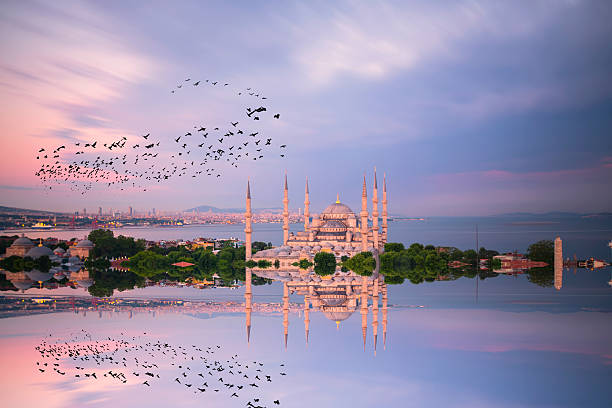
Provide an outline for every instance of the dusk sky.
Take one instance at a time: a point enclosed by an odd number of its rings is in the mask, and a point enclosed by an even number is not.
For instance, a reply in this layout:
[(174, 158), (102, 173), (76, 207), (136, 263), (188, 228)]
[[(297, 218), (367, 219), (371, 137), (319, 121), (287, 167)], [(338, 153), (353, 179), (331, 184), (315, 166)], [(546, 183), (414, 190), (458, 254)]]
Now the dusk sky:
[[(364, 171), (371, 194), (374, 166), (378, 169), (379, 187), (386, 172), (390, 213), (414, 216), (455, 215), (486, 215), (510, 212), (576, 211), (589, 212), (612, 211), (612, 3), (608, 1), (567, 1), (363, 2), (216, 2), (212, 1), (146, 2), (55, 2), (3, 1), (0, 13), (0, 205), (66, 211), (103, 208), (180, 210), (204, 204), (220, 207), (243, 207), (247, 177), (251, 179), (253, 207), (281, 207), (283, 174), (288, 173), (291, 208), (303, 207), (304, 180), (309, 177), (312, 208), (318, 213), (337, 197), (358, 211)], [(96, 187), (84, 195), (61, 186), (47, 192), (34, 174), (40, 165), (36, 157), (38, 149), (68, 145), (65, 156), (74, 161), (70, 148), (76, 142), (110, 142), (125, 136), (132, 142), (149, 132), (169, 155), (176, 146), (172, 140), (199, 125), (227, 127), (229, 121), (245, 121), (246, 99), (236, 94), (248, 86), (267, 96), (270, 113), (280, 113), (280, 120), (266, 119), (248, 128), (287, 146), (284, 159), (275, 150), (261, 160), (241, 163), (238, 168), (220, 164), (221, 177), (175, 178), (143, 190)], [(224, 88), (192, 87), (170, 94), (185, 78), (217, 80), (231, 85)]]

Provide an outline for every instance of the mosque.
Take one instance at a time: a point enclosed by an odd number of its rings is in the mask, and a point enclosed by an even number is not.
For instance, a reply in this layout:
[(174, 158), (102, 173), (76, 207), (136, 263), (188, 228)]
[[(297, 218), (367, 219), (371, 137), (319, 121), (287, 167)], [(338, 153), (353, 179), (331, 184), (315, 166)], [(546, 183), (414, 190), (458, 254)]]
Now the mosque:
[(33, 259), (37, 259), (43, 256), (48, 256), (51, 261), (58, 261), (62, 258), (77, 257), (81, 259), (88, 258), (94, 247), (93, 243), (87, 239), (83, 239), (66, 251), (59, 247), (54, 250), (42, 245), (42, 240), (37, 246), (28, 238), (23, 235), (15, 240), (6, 250), (5, 257), (15, 256), (24, 257), (29, 257)]
[[(290, 268), (291, 264), (302, 259), (312, 260), (315, 254), (322, 251), (333, 253), (338, 260), (343, 256), (351, 257), (360, 252), (368, 251), (378, 254), (384, 250), (384, 245), (387, 241), (388, 221), (387, 202), (386, 174), (383, 178), (382, 203), (382, 232), (379, 227), (378, 188), (375, 169), (372, 196), (372, 210), (371, 217), (368, 211), (366, 183), (364, 174), (362, 191), (361, 210), (358, 217), (347, 205), (340, 202), (339, 197), (321, 213), (310, 222), (310, 206), (308, 182), (306, 180), (304, 208), (304, 231), (289, 234), (288, 187), (287, 178), (285, 174), (283, 206), (283, 246), (257, 252), (253, 255), (251, 250), (252, 234), (252, 217), (250, 183), (247, 181), (245, 224), (245, 234), (246, 260), (267, 260), (274, 263), (278, 259), (282, 268)], [(372, 226), (368, 225), (368, 218), (372, 219)]]
[(377, 347), (379, 320), (379, 304), (382, 299), (382, 316), (383, 346), (386, 346), (387, 322), (387, 287), (377, 269), (371, 277), (360, 276), (350, 271), (342, 271), (339, 267), (332, 276), (319, 276), (311, 268), (304, 270), (291, 264), (304, 258), (312, 261), (317, 252), (329, 252), (334, 254), (338, 260), (343, 256), (350, 257), (364, 251), (370, 251), (376, 256), (383, 251), (387, 238), (388, 223), (386, 177), (383, 177), (382, 206), (382, 232), (378, 224), (378, 189), (375, 170), (372, 198), (372, 226), (368, 225), (367, 193), (364, 175), (362, 191), (362, 207), (359, 217), (346, 205), (340, 202), (339, 197), (310, 223), (308, 181), (306, 181), (304, 208), (304, 231), (289, 234), (288, 185), (285, 174), (283, 206), (283, 246), (253, 253), (251, 249), (252, 219), (250, 184), (247, 182), (245, 224), (246, 260), (266, 260), (272, 263), (278, 262), (278, 268), (246, 268), (245, 300), (247, 343), (251, 335), (252, 291), (251, 282), (253, 273), (260, 277), (283, 282), (283, 321), (284, 343), (287, 348), (289, 320), (289, 294), (297, 294), (304, 297), (303, 313), (306, 345), (309, 338), (311, 309), (320, 311), (328, 319), (335, 322), (338, 327), (356, 311), (360, 312), (363, 344), (365, 352), (368, 324), (368, 313), (372, 310), (372, 328), (374, 353)]

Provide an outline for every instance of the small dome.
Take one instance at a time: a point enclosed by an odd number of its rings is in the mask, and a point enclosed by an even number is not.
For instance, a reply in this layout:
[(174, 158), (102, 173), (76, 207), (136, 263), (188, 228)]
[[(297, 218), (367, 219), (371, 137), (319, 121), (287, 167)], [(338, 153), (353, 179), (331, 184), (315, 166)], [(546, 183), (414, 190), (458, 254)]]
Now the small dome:
[(94, 244), (90, 241), (87, 239), (85, 239), (81, 241), (75, 246), (78, 248), (93, 248), (94, 246)]
[(32, 247), (26, 254), (25, 256), (28, 257), (35, 259), (39, 258), (43, 256), (47, 256), (50, 257), (54, 255), (53, 251), (49, 248), (45, 246), (35, 246), (37, 247)]
[(24, 247), (27, 246), (31, 247), (34, 246), (33, 242), (28, 238), (24, 236), (22, 236), (14, 241), (11, 246), (16, 247), (20, 246)]
[(24, 290), (28, 289), (32, 286), (33, 282), (34, 281), (27, 279), (29, 280), (18, 280), (10, 282), (16, 287), (16, 288), (20, 290)]
[(322, 213), (323, 215), (344, 214), (350, 215), (354, 215), (354, 212), (346, 205), (339, 202), (337, 202), (328, 206)]
[(63, 248), (59, 247), (58, 247), (53, 250), (53, 252), (56, 254), (64, 254), (66, 252)]
[(79, 287), (86, 288), (88, 288), (94, 284), (93, 280), (89, 279), (85, 279), (87, 280), (78, 280), (76, 281)]
[(323, 311), (323, 314), (329, 319), (333, 321), (342, 321), (347, 319), (353, 314), (349, 311)]
[(53, 276), (53, 274), (49, 273), (44, 273), (36, 269), (26, 272), (27, 276), (34, 281), (39, 282), (44, 282), (50, 280)]

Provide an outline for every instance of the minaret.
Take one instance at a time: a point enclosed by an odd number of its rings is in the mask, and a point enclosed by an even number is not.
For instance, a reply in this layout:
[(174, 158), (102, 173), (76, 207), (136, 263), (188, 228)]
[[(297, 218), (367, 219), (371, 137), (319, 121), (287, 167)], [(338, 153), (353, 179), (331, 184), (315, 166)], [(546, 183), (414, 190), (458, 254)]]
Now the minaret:
[(562, 241), (560, 237), (556, 237), (554, 241), (554, 285), (555, 289), (559, 290), (562, 288), (563, 278), (563, 260)]
[(283, 204), (283, 245), (287, 245), (289, 234), (289, 221), (288, 202), (289, 204), (288, 195), (288, 191), (287, 174), (285, 173), (284, 191)]
[(376, 168), (374, 168), (374, 181), (372, 203), (372, 208), (373, 230), (374, 248), (379, 249), (379, 238), (378, 217), (379, 216), (378, 209), (378, 198), (377, 181)]
[(382, 313), (383, 319), (382, 323), (383, 333), (383, 345), (385, 351), (386, 349), (386, 345), (387, 323), (387, 317), (388, 313), (387, 308), (388, 302), (387, 285), (383, 283), (383, 288), (382, 309)]
[(383, 177), (383, 185), (382, 208), (382, 235), (383, 243), (387, 243), (387, 231), (388, 227), (387, 222), (388, 213), (387, 208), (387, 199), (386, 178), (386, 174), (384, 174)]
[(364, 352), (365, 352), (366, 342), (367, 327), (368, 301), (368, 294), (367, 277), (363, 275), (362, 279), (361, 296), (361, 308), (360, 312), (362, 317), (362, 332)]
[(367, 240), (368, 222), (367, 199), (366, 182), (364, 173), (363, 183), (362, 196), (362, 209), (360, 214), (361, 218), (361, 224), (362, 246), (362, 252), (367, 251)]
[(283, 317), (284, 339), (284, 343), (285, 349), (287, 349), (288, 333), (288, 326), (289, 322), (288, 321), (289, 301), (288, 286), (286, 282), (283, 285)]
[(310, 218), (309, 207), (310, 202), (309, 199), (309, 194), (308, 177), (306, 180), (305, 192), (304, 211), (304, 231), (308, 233), (309, 227), (309, 216)]
[(309, 336), (309, 326), (310, 322), (309, 315), (309, 311), (310, 307), (309, 303), (309, 296), (307, 293), (304, 297), (305, 302), (304, 305), (304, 316), (305, 332), (306, 346), (308, 346)]
[(378, 322), (378, 313), (379, 291), (379, 279), (378, 277), (374, 280), (373, 297), (373, 304), (372, 308), (373, 314), (373, 320), (372, 324), (373, 328), (374, 354), (376, 356), (377, 346)]
[(250, 181), (247, 181), (246, 203), (245, 222), (245, 245), (246, 253), (245, 257), (247, 261), (251, 258), (252, 254), (252, 241), (251, 243), (252, 235), (252, 217), (251, 204), (250, 185)]
[(250, 268), (247, 268), (246, 272), (245, 295), (246, 324), (247, 344), (250, 344), (251, 318), (252, 306), (252, 288), (251, 284), (252, 278), (252, 272)]

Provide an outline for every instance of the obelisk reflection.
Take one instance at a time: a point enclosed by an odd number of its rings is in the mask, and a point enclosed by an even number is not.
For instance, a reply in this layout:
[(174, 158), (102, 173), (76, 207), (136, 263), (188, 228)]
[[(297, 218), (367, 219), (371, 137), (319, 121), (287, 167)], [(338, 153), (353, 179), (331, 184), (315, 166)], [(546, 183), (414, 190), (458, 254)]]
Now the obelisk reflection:
[(554, 285), (555, 289), (559, 290), (562, 288), (563, 280), (563, 258), (562, 241), (560, 237), (556, 237), (554, 241)]

